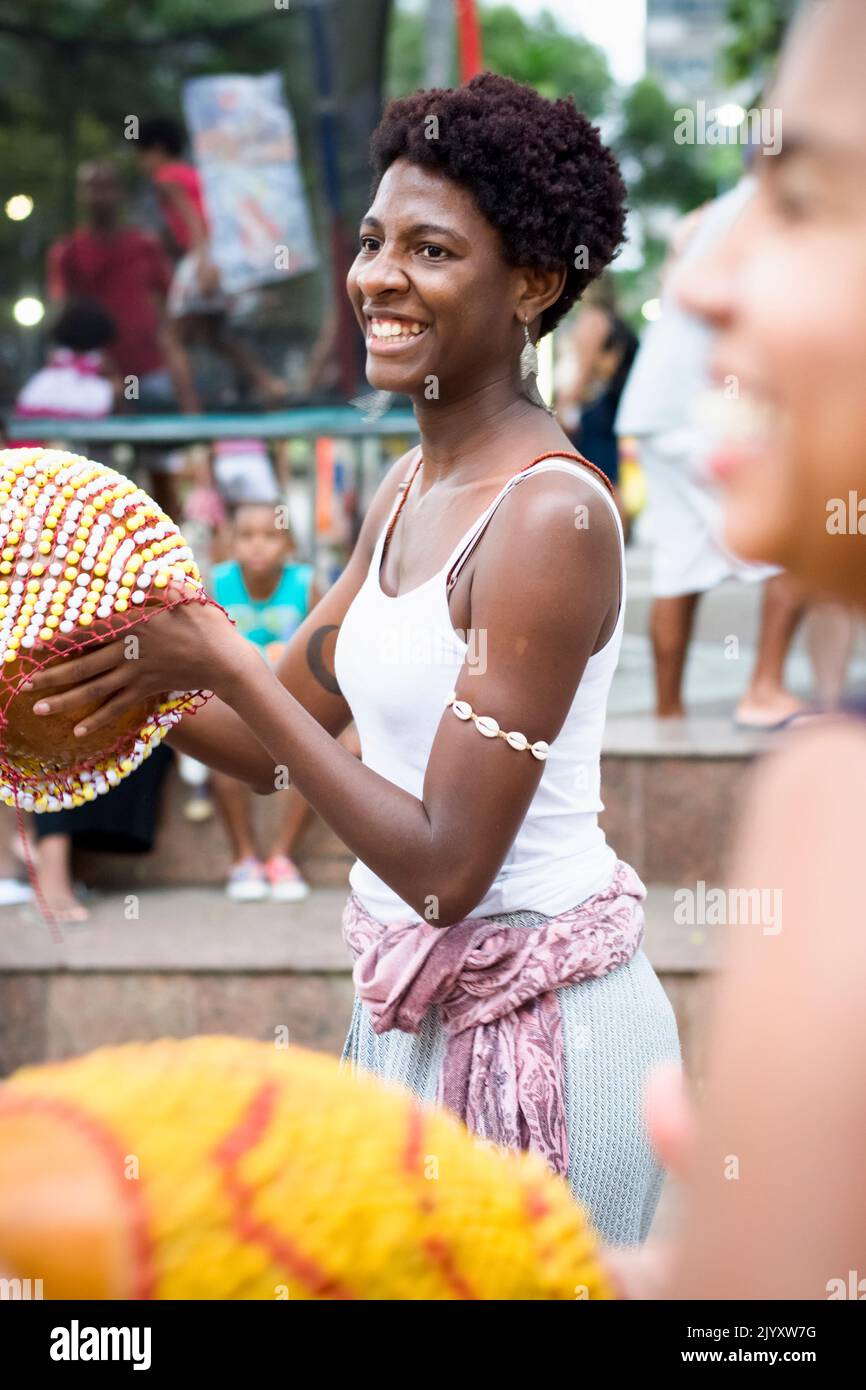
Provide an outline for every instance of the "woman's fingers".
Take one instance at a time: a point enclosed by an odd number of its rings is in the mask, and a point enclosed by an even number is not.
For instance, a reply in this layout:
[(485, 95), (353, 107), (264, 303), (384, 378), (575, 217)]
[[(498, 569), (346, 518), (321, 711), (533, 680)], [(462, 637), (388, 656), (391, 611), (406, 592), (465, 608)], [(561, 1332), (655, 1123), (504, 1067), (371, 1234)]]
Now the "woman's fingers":
[(81, 656), (63, 660), (44, 669), (33, 672), (22, 688), (41, 692), (64, 688), (72, 684), (77, 686), (99, 674), (118, 665), (122, 657), (122, 641), (114, 641), (101, 645)]
[[(33, 707), (33, 712), (38, 716), (54, 715), (78, 710), (84, 705), (99, 701), (103, 702), (120, 689), (126, 686), (126, 672), (118, 666), (90, 680), (80, 683), (60, 694), (53, 694), (48, 698), (40, 697)], [(136, 702), (136, 696), (130, 696), (130, 705)]]
[(116, 718), (137, 703), (136, 697), (123, 689), (99, 708), (86, 717), (75, 726), (74, 733), (77, 737), (84, 737), (112, 724)]

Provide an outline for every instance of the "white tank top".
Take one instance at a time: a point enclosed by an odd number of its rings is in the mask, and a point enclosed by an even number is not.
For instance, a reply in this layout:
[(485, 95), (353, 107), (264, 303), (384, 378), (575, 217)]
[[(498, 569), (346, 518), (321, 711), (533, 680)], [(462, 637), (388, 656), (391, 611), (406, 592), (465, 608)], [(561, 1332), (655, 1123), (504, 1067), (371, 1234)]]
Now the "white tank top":
[[(441, 719), (455, 717), (444, 706), (465, 662), (477, 663), (484, 653), (469, 645), (451, 624), (446, 586), (450, 571), (451, 585), (499, 503), (512, 487), (552, 468), (574, 473), (606, 499), (615, 518), (620, 541), (621, 603), (614, 631), (604, 647), (589, 658), (562, 729), (551, 745), (539, 785), (514, 841), (489, 891), (471, 912), (470, 917), (522, 910), (558, 915), (608, 885), (617, 859), (596, 819), (600, 809), (600, 756), (608, 693), (621, 645), (625, 604), (624, 540), (618, 511), (607, 489), (583, 466), (558, 457), (544, 460), (510, 479), (461, 540), (438, 573), (418, 587), (395, 597), (383, 593), (379, 574), (385, 535), (399, 497), (377, 541), (366, 578), (343, 619), (335, 649), (335, 672), (359, 733), (363, 763), (421, 800), (427, 763)], [(348, 881), (365, 908), (382, 923), (414, 919), (418, 914), (363, 862), (356, 860)]]

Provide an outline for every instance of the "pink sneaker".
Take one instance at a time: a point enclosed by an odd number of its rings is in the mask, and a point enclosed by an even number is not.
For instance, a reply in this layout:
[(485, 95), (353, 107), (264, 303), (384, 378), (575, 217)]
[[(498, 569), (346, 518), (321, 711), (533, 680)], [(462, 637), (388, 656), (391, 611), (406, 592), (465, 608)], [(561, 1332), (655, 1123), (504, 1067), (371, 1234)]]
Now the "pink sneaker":
[(234, 864), (230, 870), (226, 886), (226, 893), (229, 898), (238, 902), (260, 901), (268, 896), (268, 882), (263, 864), (257, 859), (250, 857)]
[(310, 889), (294, 862), (286, 856), (273, 856), (265, 862), (264, 871), (270, 887), (270, 895), (273, 900), (283, 902), (298, 901), (308, 896)]

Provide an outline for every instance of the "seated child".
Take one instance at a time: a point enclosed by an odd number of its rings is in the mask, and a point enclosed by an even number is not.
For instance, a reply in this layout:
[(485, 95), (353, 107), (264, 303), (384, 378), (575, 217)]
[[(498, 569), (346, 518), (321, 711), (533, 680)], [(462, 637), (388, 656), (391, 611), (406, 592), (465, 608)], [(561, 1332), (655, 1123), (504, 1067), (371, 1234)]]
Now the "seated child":
[[(52, 344), (46, 363), (25, 383), (17, 398), (14, 411), (15, 417), (47, 417), (62, 420), (99, 419), (112, 414), (120, 384), (116, 369), (107, 351), (115, 336), (114, 320), (98, 306), (83, 300), (67, 302), (61, 309), (48, 335)], [(23, 447), (26, 442), (15, 439), (14, 447)], [(28, 445), (43, 442), (27, 440)]]
[[(242, 502), (231, 508), (230, 560), (213, 568), (210, 592), (269, 663), (276, 664), (285, 644), (319, 598), (314, 586), (312, 565), (292, 562), (293, 544), (288, 528), (281, 525), (277, 502)], [(309, 890), (290, 854), (307, 812), (308, 805), (293, 786), (285, 796), (285, 815), (281, 832), (264, 861), (258, 853), (252, 823), (252, 793), (244, 784), (217, 772), (211, 774), (213, 791), (231, 841), (234, 859), (225, 891), (235, 901), (255, 901), (269, 896), (280, 901), (296, 901), (306, 896)]]

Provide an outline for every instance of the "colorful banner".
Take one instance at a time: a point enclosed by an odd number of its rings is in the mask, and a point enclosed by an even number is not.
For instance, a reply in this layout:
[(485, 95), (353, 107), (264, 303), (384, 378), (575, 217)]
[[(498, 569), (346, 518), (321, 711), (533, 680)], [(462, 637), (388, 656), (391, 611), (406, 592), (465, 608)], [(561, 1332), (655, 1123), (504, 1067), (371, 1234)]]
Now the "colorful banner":
[(302, 274), (316, 267), (319, 260), (313, 237), (310, 217), (301, 177), (294, 122), (283, 95), (280, 74), (272, 73), (261, 76), (223, 75), (190, 79), (184, 86), (183, 104), (197, 165), (201, 175), (210, 226), (212, 256), (221, 273), (223, 289), (231, 293)]

